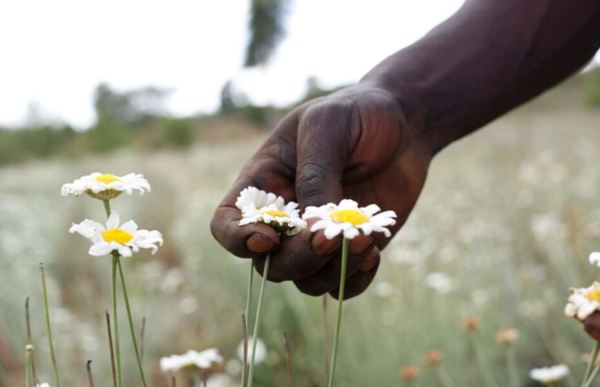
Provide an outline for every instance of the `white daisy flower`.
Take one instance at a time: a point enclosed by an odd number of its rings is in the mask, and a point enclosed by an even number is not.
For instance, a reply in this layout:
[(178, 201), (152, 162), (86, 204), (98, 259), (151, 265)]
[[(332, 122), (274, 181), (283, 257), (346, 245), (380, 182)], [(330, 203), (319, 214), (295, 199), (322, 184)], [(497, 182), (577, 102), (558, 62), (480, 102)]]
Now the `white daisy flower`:
[(262, 223), (270, 226), (279, 232), (285, 232), (289, 235), (295, 235), (308, 225), (299, 215), (298, 204), (294, 202), (290, 202), (286, 204), (283, 198), (274, 194), (259, 190), (254, 187), (248, 187), (241, 192), (235, 205), (242, 210), (242, 218), (238, 225), (242, 226), (253, 223)]
[(51, 386), (47, 383), (43, 383), (41, 384), (37, 384), (36, 387), (49, 387)]
[(85, 193), (96, 199), (105, 200), (113, 199), (119, 196), (125, 191), (129, 196), (137, 189), (142, 196), (146, 192), (150, 192), (151, 188), (148, 182), (143, 175), (133, 173), (120, 177), (111, 174), (93, 173), (90, 175), (84, 176), (71, 183), (63, 185), (61, 192), (63, 196), (73, 195), (77, 197)]
[(559, 365), (530, 370), (530, 377), (534, 380), (539, 382), (545, 385), (549, 385), (554, 383), (564, 378), (568, 375), (570, 371), (568, 366), (563, 364)]
[(298, 204), (293, 202), (283, 205), (283, 200), (278, 200), (273, 203), (259, 209), (252, 203), (244, 207), (242, 211), (242, 219), (239, 224), (241, 226), (253, 223), (262, 223), (270, 226), (279, 232), (285, 232), (289, 235), (294, 235), (307, 227), (307, 223), (299, 215)]
[(594, 282), (589, 288), (572, 288), (569, 290), (571, 294), (569, 297), (568, 302), (565, 308), (564, 312), (567, 317), (575, 317), (579, 320), (584, 320), (596, 311), (600, 310), (600, 282)]
[(592, 265), (600, 267), (600, 252), (592, 252), (589, 257), (589, 261), (591, 265)]
[(221, 356), (216, 348), (212, 348), (200, 352), (193, 350), (188, 350), (184, 355), (174, 355), (167, 357), (160, 358), (160, 367), (163, 372), (175, 372), (183, 369), (198, 368), (196, 369), (206, 370), (211, 369), (213, 365), (222, 364), (223, 362), (223, 357)]
[(382, 232), (386, 237), (390, 237), (391, 233), (386, 227), (395, 225), (396, 212), (392, 211), (387, 211), (374, 215), (381, 210), (377, 205), (370, 205), (366, 207), (359, 207), (356, 201), (345, 199), (338, 205), (331, 203), (318, 207), (307, 207), (302, 219), (320, 218), (311, 228), (312, 232), (323, 230), (327, 239), (333, 239), (341, 233), (347, 239), (353, 239), (362, 231), (365, 235), (369, 235), (373, 232)]
[(70, 230), (71, 233), (78, 233), (91, 240), (93, 244), (88, 253), (93, 256), (104, 256), (116, 251), (123, 257), (130, 257), (133, 252), (139, 252), (140, 248), (145, 249), (152, 249), (153, 255), (158, 249), (157, 244), (162, 246), (163, 242), (162, 234), (158, 231), (138, 230), (137, 224), (133, 221), (129, 221), (119, 226), (120, 222), (120, 218), (118, 212), (112, 212), (105, 227), (101, 224), (87, 219), (79, 224), (73, 224)]
[[(260, 364), (266, 359), (268, 354), (268, 350), (266, 345), (263, 340), (257, 337), (255, 360), (255, 364)], [(243, 345), (245, 344), (242, 340), (237, 347), (237, 356), (240, 361), (243, 361), (244, 349)], [(253, 336), (248, 336), (248, 358), (250, 358), (253, 350)]]
[(258, 210), (275, 202), (280, 201), (282, 207), (284, 199), (272, 193), (268, 193), (255, 187), (248, 187), (241, 191), (239, 196), (236, 202), (236, 207), (242, 212), (247, 205), (253, 204)]

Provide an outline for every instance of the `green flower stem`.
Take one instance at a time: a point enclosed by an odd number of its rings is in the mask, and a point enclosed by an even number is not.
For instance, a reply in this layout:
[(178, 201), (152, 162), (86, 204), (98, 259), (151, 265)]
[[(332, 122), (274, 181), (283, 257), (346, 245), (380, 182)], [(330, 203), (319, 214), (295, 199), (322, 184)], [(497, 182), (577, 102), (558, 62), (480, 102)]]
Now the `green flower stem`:
[(507, 344), (506, 352), (508, 368), (510, 381), (510, 385), (513, 387), (520, 387), (519, 373), (518, 370), (516, 354), (516, 350), (513, 344)]
[(138, 368), (142, 381), (143, 386), (147, 387), (147, 384), (142, 365), (139, 348), (136, 337), (135, 330), (130, 307), (129, 300), (127, 293), (126, 283), (123, 272), (121, 263), (118, 255), (116, 253), (115, 256), (121, 280), (121, 285), (125, 303), (130, 329), (130, 331), (136, 357)]
[[(114, 334), (114, 344), (116, 365), (117, 381), (117, 386), (121, 387), (122, 383), (121, 360), (120, 351), (119, 330), (118, 326), (117, 297), (117, 292), (116, 288), (117, 284), (117, 264), (118, 256), (113, 254), (112, 267), (112, 273), (111, 282), (113, 314)], [(103, 200), (103, 202), (107, 218), (108, 219), (111, 214), (110, 200)]]
[(28, 346), (26, 350), (26, 385), (27, 387), (31, 387), (33, 386), (31, 376), (31, 357), (32, 351), (31, 347)]
[(588, 379), (589, 379), (596, 362), (597, 357), (600, 350), (600, 342), (596, 341), (586, 370), (582, 384), (588, 381)]
[(583, 386), (584, 387), (591, 387), (598, 374), (600, 371), (600, 366), (596, 366), (593, 371), (590, 375), (588, 379)]
[(262, 281), (259, 296), (256, 316), (253, 337), (253, 341), (251, 358), (249, 368), (249, 380), (248, 387), (252, 387), (253, 381), (253, 375), (257, 342), (258, 338), (259, 329), (260, 323), (260, 315), (262, 307), (262, 303), (265, 289), (270, 266), (271, 254), (269, 253), (266, 258)]
[(247, 296), (245, 312), (246, 320), (249, 321), (250, 317), (249, 313), (252, 295), (253, 281), (254, 266), (252, 262), (250, 264), (250, 269), (249, 273), (248, 282)]
[(486, 385), (488, 387), (499, 387), (492, 373), (492, 370), (489, 364), (482, 345), (481, 344), (477, 335), (477, 332), (471, 332), (470, 335), (472, 339), (473, 345), (475, 349), (477, 361)]
[(117, 303), (117, 266), (118, 256), (114, 254), (112, 262), (112, 300), (113, 312), (114, 340), (115, 358), (116, 364), (117, 382), (117, 386), (120, 387), (122, 386), (122, 378), (121, 365), (120, 346), (119, 333)]
[(342, 250), (342, 264), (341, 271), (339, 292), (337, 317), (334, 335), (334, 339), (330, 373), (329, 374), (329, 380), (328, 387), (333, 387), (335, 372), (338, 350), (339, 337), (342, 315), (342, 308), (345, 291), (345, 287), (347, 267), (347, 261), (349, 242), (348, 238), (344, 238)]
[(456, 387), (456, 385), (449, 374), (446, 369), (440, 365), (435, 368), (436, 375), (438, 376), (438, 377), (443, 387)]
[(60, 387), (60, 381), (56, 358), (53, 344), (51, 328), (47, 295), (46, 283), (45, 279), (45, 275), (43, 263), (40, 263), (41, 282), (43, 302), (44, 304), (44, 309), (46, 328), (49, 349), (53, 368), (54, 382), (54, 386)]
[[(254, 266), (251, 261), (248, 280), (248, 284), (246, 306), (245, 311), (244, 315), (245, 315), (246, 326), (244, 329), (246, 333), (250, 328), (249, 324), (250, 320), (250, 316), (249, 314), (252, 296)], [(248, 347), (246, 344), (244, 347), (243, 361), (242, 382), (242, 387), (246, 387), (246, 383), (245, 385), (248, 369)], [(244, 339), (247, 345), (247, 335)]]

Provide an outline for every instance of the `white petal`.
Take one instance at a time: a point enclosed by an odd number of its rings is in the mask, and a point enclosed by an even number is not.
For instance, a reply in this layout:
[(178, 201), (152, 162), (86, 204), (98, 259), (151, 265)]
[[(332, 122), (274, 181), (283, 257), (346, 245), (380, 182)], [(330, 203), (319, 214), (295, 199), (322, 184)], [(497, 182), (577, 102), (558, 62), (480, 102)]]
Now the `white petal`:
[(112, 211), (108, 219), (107, 224), (107, 228), (108, 230), (117, 229), (119, 228), (120, 218), (119, 214), (117, 212), (113, 211)]
[[(342, 227), (336, 224), (332, 224), (326, 228), (324, 232), (325, 237), (330, 240), (334, 238), (339, 235), (342, 231)], [(311, 230), (312, 232), (312, 227)]]
[(110, 254), (113, 250), (113, 249), (109, 243), (105, 242), (99, 242), (90, 247), (89, 254), (93, 256), (104, 256)]
[(119, 229), (130, 233), (133, 234), (138, 229), (138, 225), (132, 220), (130, 220), (119, 227)]

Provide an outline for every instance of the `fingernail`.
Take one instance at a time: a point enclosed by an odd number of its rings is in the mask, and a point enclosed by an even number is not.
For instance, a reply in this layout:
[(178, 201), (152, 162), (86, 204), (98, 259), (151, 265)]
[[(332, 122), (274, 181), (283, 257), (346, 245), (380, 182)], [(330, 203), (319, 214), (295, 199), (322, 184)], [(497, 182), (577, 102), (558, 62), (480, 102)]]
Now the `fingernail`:
[(367, 258), (364, 260), (359, 268), (359, 271), (363, 273), (369, 272), (372, 269), (379, 263), (379, 258), (377, 255), (373, 254), (369, 254)]
[(260, 234), (253, 234), (246, 240), (246, 248), (251, 252), (260, 254), (262, 253), (266, 253), (270, 251), (274, 248), (274, 244), (267, 238)]
[(357, 255), (362, 253), (369, 247), (373, 244), (374, 240), (371, 236), (359, 235), (350, 242), (349, 249), (350, 254)]
[(311, 244), (313, 252), (317, 255), (322, 256), (327, 256), (332, 254), (341, 247), (341, 242), (339, 238), (334, 238), (330, 240), (326, 238), (323, 232), (316, 232), (312, 237)]

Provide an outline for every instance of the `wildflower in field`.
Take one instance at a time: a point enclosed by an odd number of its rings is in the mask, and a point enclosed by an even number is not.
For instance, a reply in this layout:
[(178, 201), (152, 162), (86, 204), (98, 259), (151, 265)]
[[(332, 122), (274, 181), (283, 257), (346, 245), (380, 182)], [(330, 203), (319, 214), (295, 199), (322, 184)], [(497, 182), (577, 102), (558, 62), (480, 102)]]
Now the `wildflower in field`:
[(441, 294), (447, 294), (451, 292), (456, 289), (456, 284), (451, 278), (451, 277), (444, 273), (431, 273), (426, 276), (425, 280), (425, 284), (436, 291)]
[(569, 369), (567, 365), (562, 364), (549, 367), (534, 369), (530, 371), (530, 375), (531, 379), (539, 382), (546, 386), (549, 386), (559, 381), (564, 378), (569, 374)]
[(591, 265), (592, 265), (600, 267), (600, 252), (592, 252), (589, 257), (589, 261)]
[(186, 369), (210, 370), (213, 366), (223, 364), (223, 357), (221, 356), (216, 348), (212, 348), (200, 352), (193, 350), (188, 350), (184, 355), (172, 355), (168, 357), (164, 357), (160, 359), (160, 367), (163, 372), (175, 372)]
[(239, 196), (236, 201), (236, 206), (241, 212), (247, 206), (253, 204), (255, 208), (260, 209), (269, 205), (277, 202), (282, 207), (284, 200), (282, 197), (279, 197), (273, 193), (268, 193), (255, 187), (248, 187), (241, 191)]
[(475, 331), (479, 329), (479, 324), (480, 326), (479, 320), (471, 316), (468, 316), (463, 319), (463, 327), (464, 329), (467, 333)]
[(400, 371), (400, 376), (402, 380), (407, 381), (411, 381), (417, 379), (420, 375), (420, 370), (418, 367), (414, 366), (409, 366), (402, 368)]
[[(268, 351), (267, 347), (263, 340), (257, 337), (256, 344), (256, 349), (255, 364), (259, 364), (263, 362), (267, 357)], [(237, 350), (237, 355), (240, 360), (243, 360), (244, 354), (244, 349), (243, 345), (244, 345), (243, 341), (238, 344)], [(252, 335), (248, 338), (249, 348), (248, 350), (250, 354), (254, 351), (252, 346), (254, 342)]]
[(64, 184), (61, 192), (63, 196), (73, 195), (77, 197), (85, 193), (94, 198), (102, 200), (110, 200), (120, 196), (124, 191), (130, 196), (135, 189), (141, 194), (152, 191), (150, 185), (143, 175), (133, 173), (120, 177), (112, 174), (93, 173), (79, 178), (72, 183)]
[(572, 288), (569, 290), (571, 294), (569, 297), (568, 302), (565, 308), (564, 312), (567, 317), (575, 317), (580, 320), (584, 320), (599, 309), (600, 305), (600, 282), (594, 282), (589, 288)]
[(252, 203), (245, 206), (242, 211), (242, 218), (239, 224), (241, 226), (253, 223), (262, 223), (270, 226), (278, 232), (284, 232), (289, 235), (295, 235), (308, 225), (299, 215), (298, 204), (294, 202), (290, 202), (284, 205), (283, 200), (277, 201), (266, 206), (258, 208)]
[(163, 244), (162, 234), (157, 231), (139, 230), (137, 225), (133, 220), (120, 225), (120, 218), (118, 212), (112, 212), (108, 219), (106, 227), (96, 222), (87, 219), (79, 224), (73, 224), (70, 230), (71, 233), (78, 233), (91, 240), (93, 244), (88, 253), (93, 256), (104, 256), (116, 251), (123, 257), (130, 257), (133, 252), (137, 252), (141, 249), (152, 249), (153, 254), (158, 250), (158, 246)]
[(496, 341), (501, 345), (507, 345), (517, 341), (519, 337), (520, 333), (519, 330), (512, 328), (506, 328), (497, 332), (496, 337)]
[(431, 350), (426, 353), (425, 357), (425, 361), (428, 366), (432, 368), (434, 368), (440, 364), (443, 358), (443, 355), (441, 351), (437, 350)]
[(323, 230), (327, 239), (332, 239), (341, 234), (347, 239), (354, 239), (361, 232), (368, 236), (373, 232), (382, 232), (387, 237), (391, 237), (391, 233), (386, 227), (395, 225), (395, 221), (396, 215), (394, 211), (387, 211), (377, 214), (381, 209), (376, 205), (370, 205), (366, 207), (359, 207), (357, 202), (352, 200), (344, 199), (337, 205), (331, 203), (318, 207), (307, 207), (303, 216), (304, 220), (315, 218), (319, 219), (311, 228), (312, 232)]

